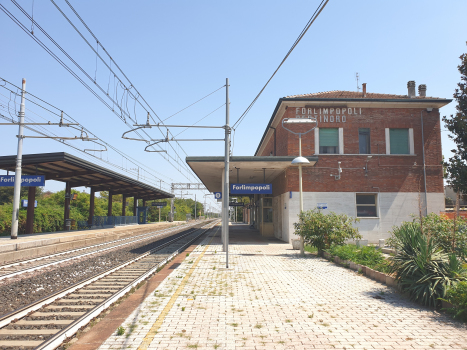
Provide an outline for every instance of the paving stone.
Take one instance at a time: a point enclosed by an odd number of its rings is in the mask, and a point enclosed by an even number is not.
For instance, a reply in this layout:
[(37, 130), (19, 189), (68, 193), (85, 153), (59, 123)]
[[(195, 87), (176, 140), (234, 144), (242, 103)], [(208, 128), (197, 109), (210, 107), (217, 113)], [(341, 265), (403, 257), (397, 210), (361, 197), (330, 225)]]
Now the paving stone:
[(231, 225), (230, 268), (225, 270), (225, 258), (219, 238), (207, 237), (162, 283), (155, 294), (148, 297), (122, 324), (126, 331), (124, 336), (113, 335), (101, 346), (101, 350), (108, 349), (141, 348), (146, 340), (149, 349), (211, 349), (273, 349), (467, 349), (467, 326), (452, 320), (449, 316), (418, 305), (407, 300), (393, 289), (350, 270), (309, 254), (304, 258), (299, 257), (289, 244), (276, 240), (261, 239), (256, 231), (242, 225)]

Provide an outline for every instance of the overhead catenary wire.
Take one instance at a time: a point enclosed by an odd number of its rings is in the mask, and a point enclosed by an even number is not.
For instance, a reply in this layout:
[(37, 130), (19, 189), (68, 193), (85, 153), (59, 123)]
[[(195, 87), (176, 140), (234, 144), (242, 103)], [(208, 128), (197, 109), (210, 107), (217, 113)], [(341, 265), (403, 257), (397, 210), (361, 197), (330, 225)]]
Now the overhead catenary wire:
[[(135, 165), (140, 167), (144, 169), (149, 173), (156, 173), (166, 177), (167, 179), (167, 176), (158, 172), (155, 170), (148, 167), (144, 164), (138, 161), (132, 157), (126, 154), (104, 140), (85, 127), (72, 117), (67, 114), (68, 113), (63, 112), (64, 120), (77, 123), (87, 132), (98, 139), (118, 154), (126, 159)], [(35, 105), (43, 109), (49, 113), (57, 117), (61, 117), (61, 109), (28, 92), (26, 99), (31, 102)], [(38, 100), (52, 108), (60, 112), (60, 114), (55, 112), (50, 109), (43, 106), (35, 101), (31, 97), (32, 97)], [(17, 88), (14, 84), (0, 77), (0, 80), (11, 85), (15, 88)], [(11, 93), (18, 94), (6, 86), (0, 86), (2, 87)], [(169, 185), (169, 183), (154, 175), (153, 176), (157, 181), (162, 180), (165, 184)], [(46, 119), (41, 116), (42, 119), (46, 120)], [(173, 181), (169, 176), (168, 178)], [(38, 114), (33, 112), (35, 114), (39, 116)]]
[(312, 16), (302, 31), (289, 50), (279, 65), (276, 69), (263, 87), (254, 99), (243, 113), (238, 119), (232, 126), (233, 130), (234, 129), (238, 128), (241, 123), (245, 118), (248, 113), (256, 102), (267, 86), (276, 74), (298, 44), (319, 15), (330, 0), (322, 0), (320, 4), (313, 14)]
[[(120, 67), (115, 61), (105, 48), (102, 43), (92, 31), (83, 19), (78, 13), (68, 0), (64, 0), (83, 25), (86, 28), (93, 38), (102, 49), (106, 53), (110, 60), (120, 72), (128, 82), (130, 85), (129, 89), (133, 88), (137, 94), (144, 102), (148, 108), (147, 109), (141, 104), (139, 100), (135, 99), (145, 110), (147, 112), (149, 112), (148, 109), (153, 113), (149, 115), (155, 124), (156, 122), (154, 119), (152, 114), (154, 114), (161, 123), (177, 114), (203, 100), (209, 96), (222, 89), (225, 86), (222, 86), (214, 91), (174, 114), (170, 116), (163, 120), (157, 115), (153, 109), (136, 88), (127, 76)], [(53, 0), (51, 1), (59, 11), (75, 30), (83, 39), (87, 44), (101, 60), (106, 66), (110, 70), (111, 68), (105, 61), (98, 53), (89, 42), (60, 8)], [(185, 167), (183, 161), (170, 143), (169, 145), (181, 160), (183, 165), (179, 164), (179, 166)], [(189, 155), (177, 141), (176, 143), (180, 149), (185, 155)], [(173, 139), (174, 136), (168, 128), (167, 130)], [(164, 132), (158, 128), (162, 135), (165, 136)], [(125, 86), (125, 84), (117, 77), (121, 83)], [(186, 168), (191, 172), (193, 172), (187, 166)], [(116, 73), (112, 71), (115, 74)]]
[[(115, 99), (110, 97), (110, 95), (104, 94), (113, 102), (113, 107), (109, 104), (80, 77), (36, 36), (31, 34), (24, 24), (22, 23), (10, 12), (0, 3), (0, 9), (34, 40), (74, 77), (108, 108), (113, 112), (131, 129), (131, 124), (126, 121), (123, 108)], [(66, 52), (58, 43), (54, 41), (48, 33), (34, 20), (29, 15), (15, 0), (11, 0), (26, 17), (33, 22), (40, 31), (66, 56), (85, 74), (87, 78), (94, 82), (91, 76), (75, 61)], [(183, 163), (182, 159), (175, 149), (172, 148), (178, 159), (175, 159), (174, 157), (167, 153), (168, 160), (171, 159), (180, 167), (181, 166), (189, 175), (192, 171)], [(191, 180), (190, 177), (185, 174), (176, 166), (169, 161), (169, 164), (182, 174), (186, 179)], [(106, 93), (99, 84), (95, 82), (95, 84), (101, 92)], [(121, 112), (120, 116), (114, 108), (115, 104)], [(134, 122), (131, 118), (131, 116), (125, 116)], [(149, 135), (144, 131), (143, 132), (149, 137)], [(119, 81), (124, 87), (123, 82)], [(182, 161), (182, 165), (178, 160)]]

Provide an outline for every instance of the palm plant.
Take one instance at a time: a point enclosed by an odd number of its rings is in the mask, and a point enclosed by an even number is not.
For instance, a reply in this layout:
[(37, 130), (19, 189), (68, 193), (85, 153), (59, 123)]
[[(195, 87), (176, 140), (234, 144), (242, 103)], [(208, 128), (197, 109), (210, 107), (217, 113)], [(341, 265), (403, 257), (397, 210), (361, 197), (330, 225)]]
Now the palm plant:
[(462, 280), (467, 280), (465, 270), (454, 254), (448, 254), (444, 252), (439, 244), (430, 236), (424, 235), (421, 230), (420, 224), (416, 222), (405, 222), (399, 227), (393, 230), (393, 235), (392, 242), (397, 252), (393, 259), (393, 263), (392, 270), (395, 274), (402, 291), (408, 292), (412, 300), (416, 301), (429, 306), (437, 306), (439, 302), (439, 298), (444, 298), (448, 287)]

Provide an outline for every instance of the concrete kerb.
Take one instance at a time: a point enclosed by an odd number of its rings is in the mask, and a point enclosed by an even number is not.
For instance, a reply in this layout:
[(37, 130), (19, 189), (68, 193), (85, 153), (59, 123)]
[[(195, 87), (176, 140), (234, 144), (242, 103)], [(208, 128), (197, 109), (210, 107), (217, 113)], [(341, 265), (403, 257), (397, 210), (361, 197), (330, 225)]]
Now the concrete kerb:
[(333, 257), (328, 251), (323, 253), (324, 258), (335, 263), (335, 264), (342, 265), (348, 267), (352, 270), (356, 271), (369, 278), (376, 281), (391, 287), (395, 288), (399, 291), (400, 289), (398, 285), (395, 277), (386, 274), (375, 270), (363, 265), (357, 264), (349, 260), (342, 260), (338, 257)]
[[(161, 226), (157, 224), (150, 224), (138, 226), (133, 225), (129, 227), (119, 226), (118, 228), (96, 232), (89, 232), (83, 231), (66, 233), (62, 232), (56, 233), (51, 233), (51, 235), (66, 234), (58, 237), (45, 238), (37, 237), (28, 237), (28, 241), (4, 244), (0, 244), (0, 263), (5, 263), (13, 261), (33, 258), (45, 255), (52, 254), (72, 249), (80, 248), (92, 245), (104, 243), (109, 241), (127, 238), (135, 234), (142, 234), (147, 233)], [(184, 222), (178, 222), (175, 224), (180, 225)]]

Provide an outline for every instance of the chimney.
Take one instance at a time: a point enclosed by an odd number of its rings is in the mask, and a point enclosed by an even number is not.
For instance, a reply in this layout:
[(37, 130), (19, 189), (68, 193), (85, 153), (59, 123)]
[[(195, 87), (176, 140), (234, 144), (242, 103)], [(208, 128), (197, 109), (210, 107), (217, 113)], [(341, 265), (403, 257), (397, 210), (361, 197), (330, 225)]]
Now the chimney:
[(367, 84), (366, 83), (362, 83), (363, 93), (363, 97), (366, 97), (366, 86)]
[(426, 97), (426, 88), (427, 90), (426, 84), (420, 84), (418, 88), (419, 96), (422, 97)]
[(415, 86), (415, 81), (410, 81), (407, 83), (408, 91), (408, 96), (409, 98), (413, 98), (416, 97)]

